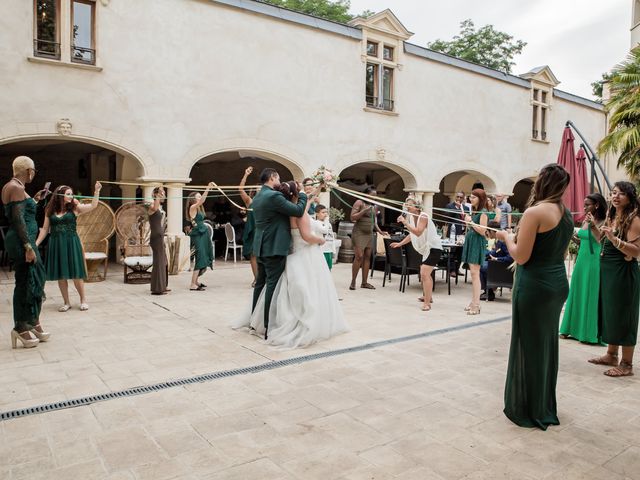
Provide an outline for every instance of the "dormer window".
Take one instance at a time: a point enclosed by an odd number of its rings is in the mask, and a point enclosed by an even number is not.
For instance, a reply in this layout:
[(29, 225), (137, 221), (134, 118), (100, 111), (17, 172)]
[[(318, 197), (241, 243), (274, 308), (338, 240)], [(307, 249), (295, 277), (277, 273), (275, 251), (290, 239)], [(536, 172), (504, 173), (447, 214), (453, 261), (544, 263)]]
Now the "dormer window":
[(548, 66), (542, 67), (538, 67), (525, 74), (521, 75), (521, 77), (531, 82), (531, 91), (530, 102), (532, 109), (531, 139), (535, 141), (539, 141), (548, 143), (547, 136), (547, 129), (549, 122), (549, 118), (552, 106), (553, 94), (553, 89), (560, 83)]
[(378, 56), (378, 43), (373, 42), (369, 41), (368, 43), (367, 41), (367, 56), (376, 57)]
[(395, 100), (398, 71), (402, 69), (403, 49), (403, 42), (409, 39), (412, 35), (402, 24), (392, 12), (388, 9), (368, 17), (358, 17), (352, 20), (348, 25), (363, 29), (363, 41), (361, 45), (361, 59), (365, 67), (364, 75), (365, 85), (365, 111), (397, 116)]

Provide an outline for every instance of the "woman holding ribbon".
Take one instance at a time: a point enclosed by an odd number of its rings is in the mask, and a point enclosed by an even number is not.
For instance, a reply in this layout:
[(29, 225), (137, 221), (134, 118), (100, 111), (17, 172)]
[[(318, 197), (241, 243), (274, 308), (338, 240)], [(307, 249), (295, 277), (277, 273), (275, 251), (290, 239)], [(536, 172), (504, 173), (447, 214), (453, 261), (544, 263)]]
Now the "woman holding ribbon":
[(468, 264), (471, 273), (472, 283), (472, 301), (465, 309), (468, 315), (476, 315), (480, 313), (480, 302), (481, 288), (480, 267), (484, 263), (487, 249), (487, 240), (485, 236), (488, 220), (488, 216), (485, 208), (487, 199), (486, 192), (482, 189), (474, 189), (470, 196), (470, 200), (474, 214), (465, 216), (465, 220), (467, 224), (467, 232), (464, 243), (462, 254), (461, 262)]
[(83, 247), (77, 232), (77, 216), (95, 209), (98, 205), (100, 192), (102, 187), (101, 183), (96, 181), (93, 200), (88, 204), (81, 204), (74, 196), (73, 188), (63, 185), (56, 188), (46, 208), (44, 224), (36, 241), (36, 245), (40, 245), (48, 235), (50, 236), (47, 249), (46, 262), (47, 281), (57, 281), (64, 303), (59, 307), (58, 312), (67, 312), (71, 307), (69, 292), (68, 280), (72, 280), (80, 298), (80, 310), (85, 311), (90, 309), (86, 299), (84, 281), (87, 275)]
[(523, 427), (537, 427), (545, 431), (551, 425), (558, 425), (556, 394), (558, 367), (558, 325), (559, 317), (569, 289), (564, 261), (566, 251), (573, 232), (573, 221), (570, 213), (564, 206), (562, 200), (570, 179), (568, 172), (559, 164), (550, 164), (542, 168), (535, 183), (525, 212), (519, 224), (517, 238), (505, 231), (496, 232), (497, 238), (505, 242), (512, 257), (517, 264), (512, 295), (512, 331), (504, 399), (504, 413), (514, 423)]
[(202, 291), (206, 286), (198, 281), (199, 277), (205, 273), (208, 267), (213, 269), (213, 260), (214, 262), (212, 241), (209, 230), (205, 224), (204, 204), (211, 189), (216, 185), (212, 182), (210, 182), (202, 195), (198, 192), (193, 192), (188, 196), (186, 208), (186, 217), (191, 223), (192, 227), (189, 234), (191, 239), (192, 247), (195, 251), (195, 264), (192, 276), (190, 288), (191, 291)]
[(592, 232), (591, 227), (600, 228), (605, 220), (607, 209), (606, 201), (602, 195), (597, 192), (586, 197), (584, 201), (585, 220), (574, 239), (579, 243), (579, 250), (575, 266), (571, 278), (571, 285), (560, 329), (560, 338), (573, 338), (582, 342), (596, 344), (600, 343), (598, 328), (598, 310), (599, 302), (598, 295), (593, 294), (600, 291), (600, 261), (601, 245)]
[[(611, 205), (606, 222), (598, 231), (596, 226), (592, 225), (592, 230), (597, 237), (602, 237), (602, 250), (600, 268), (600, 313), (599, 322), (602, 341), (608, 344), (607, 353), (603, 356), (589, 360), (592, 364), (612, 366), (603, 373), (611, 377), (620, 377), (633, 375), (633, 359), (637, 336), (640, 301), (640, 271), (637, 260), (640, 255), (640, 227), (639, 206), (636, 188), (631, 182), (615, 182), (611, 195)], [(621, 349), (623, 358), (618, 358)]]
[(390, 244), (390, 248), (398, 248), (411, 242), (415, 250), (422, 255), (422, 263), (420, 267), (420, 274), (423, 291), (422, 303), (423, 301), (422, 311), (431, 311), (433, 284), (432, 273), (437, 265), (442, 253), (442, 244), (435, 225), (433, 221), (426, 212), (422, 211), (420, 203), (414, 197), (409, 197), (405, 202), (405, 207), (409, 215), (407, 217), (403, 216), (398, 217), (398, 221), (411, 233), (400, 242), (395, 242)]

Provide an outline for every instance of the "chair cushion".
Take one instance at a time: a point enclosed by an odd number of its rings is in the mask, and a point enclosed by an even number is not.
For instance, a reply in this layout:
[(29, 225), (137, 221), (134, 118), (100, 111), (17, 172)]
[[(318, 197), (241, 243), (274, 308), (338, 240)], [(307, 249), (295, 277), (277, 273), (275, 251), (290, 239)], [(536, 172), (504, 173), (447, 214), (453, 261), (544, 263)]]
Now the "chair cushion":
[(152, 266), (153, 262), (153, 256), (130, 256), (124, 258), (124, 264), (130, 267), (140, 266), (143, 267), (148, 267)]
[(107, 258), (107, 254), (103, 252), (85, 252), (85, 259), (90, 260), (103, 260)]

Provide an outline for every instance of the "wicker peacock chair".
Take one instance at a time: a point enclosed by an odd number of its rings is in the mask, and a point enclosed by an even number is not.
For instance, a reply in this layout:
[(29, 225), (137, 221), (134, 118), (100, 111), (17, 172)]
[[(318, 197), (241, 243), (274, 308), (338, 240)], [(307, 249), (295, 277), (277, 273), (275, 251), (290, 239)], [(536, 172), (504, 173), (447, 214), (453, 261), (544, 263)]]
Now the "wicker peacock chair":
[(149, 271), (153, 262), (153, 258), (150, 243), (150, 229), (147, 206), (139, 203), (131, 202), (122, 205), (116, 212), (116, 231), (121, 245), (120, 250), (124, 267), (124, 283), (150, 283), (151, 275)]
[[(84, 252), (84, 256), (87, 268), (87, 282), (97, 282), (105, 280), (107, 275), (108, 265), (109, 239), (113, 234), (115, 230), (115, 216), (113, 210), (105, 203), (100, 201), (95, 209), (86, 213), (80, 214), (77, 219), (77, 232), (80, 238)], [(91, 199), (86, 199), (81, 203), (91, 203)], [(102, 266), (102, 272), (100, 272), (100, 266)]]

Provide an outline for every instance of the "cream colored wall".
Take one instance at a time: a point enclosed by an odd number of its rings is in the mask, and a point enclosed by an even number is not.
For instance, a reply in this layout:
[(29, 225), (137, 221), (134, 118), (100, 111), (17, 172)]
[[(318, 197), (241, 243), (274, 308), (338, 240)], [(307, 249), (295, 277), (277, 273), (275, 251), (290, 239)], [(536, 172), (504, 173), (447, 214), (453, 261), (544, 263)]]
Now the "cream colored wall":
[(605, 130), (603, 113), (555, 98), (552, 112), (548, 144), (530, 141), (531, 119), (530, 90), (400, 52), (401, 71), (396, 72), (397, 117), (364, 111), (364, 63), (361, 58), (361, 44), (356, 40), (201, 0), (111, 0), (105, 8), (99, 1), (98, 61), (102, 71), (28, 62), (32, 47), (32, 1), (5, 0), (0, 24), (0, 42), (4, 47), (0, 64), (0, 140), (22, 136), (55, 135), (55, 121), (68, 116), (79, 139), (107, 142), (142, 162), (145, 178), (179, 181), (187, 179), (192, 165), (201, 157), (225, 149), (242, 148), (281, 158), (305, 174), (324, 163), (339, 170), (357, 162), (383, 160), (403, 176), (407, 188), (437, 191), (443, 175), (460, 170), (476, 170), (489, 176), (498, 190), (509, 191), (518, 180), (533, 175), (542, 164), (555, 161), (565, 120), (572, 119), (595, 145)]

